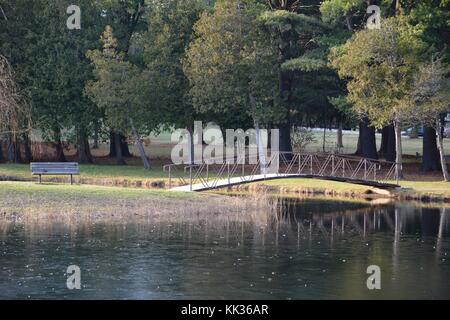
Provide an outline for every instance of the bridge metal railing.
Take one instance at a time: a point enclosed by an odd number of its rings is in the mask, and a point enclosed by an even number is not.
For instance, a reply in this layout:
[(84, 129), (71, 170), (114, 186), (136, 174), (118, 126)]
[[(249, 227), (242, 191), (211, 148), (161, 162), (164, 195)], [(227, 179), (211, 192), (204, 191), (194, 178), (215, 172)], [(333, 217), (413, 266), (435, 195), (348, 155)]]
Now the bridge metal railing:
[(353, 180), (371, 181), (375, 182), (384, 183), (395, 181), (398, 183), (398, 178), (396, 174), (397, 163), (388, 161), (364, 158), (354, 156), (323, 153), (293, 152), (279, 152), (280, 164), (278, 173), (320, 176), (324, 177), (345, 178)]
[(331, 178), (344, 181), (349, 180), (353, 182), (374, 182), (388, 184), (395, 180), (398, 185), (398, 177), (396, 177), (396, 163), (382, 160), (369, 159), (352, 156), (322, 153), (294, 152), (274, 152), (265, 159), (250, 159), (248, 155), (241, 157), (217, 158), (208, 159), (199, 164), (174, 164), (166, 165), (162, 168), (169, 174), (169, 189), (174, 185), (174, 180), (177, 180), (176, 186), (189, 185), (191, 191), (193, 185), (200, 184), (206, 189), (212, 189), (218, 187), (221, 180), (228, 180), (228, 185), (252, 181), (257, 176), (261, 178), (292, 175)]
[(239, 178), (240, 182), (245, 182), (252, 181), (254, 177), (261, 174), (266, 175), (270, 173), (276, 174), (278, 172), (269, 172), (269, 168), (278, 161), (278, 154), (273, 154), (265, 159), (253, 158), (251, 164), (248, 156), (243, 157), (213, 158), (207, 160), (200, 164), (176, 164), (164, 165), (163, 170), (169, 174), (169, 188), (173, 187), (173, 180), (178, 179), (177, 185), (190, 185), (192, 191), (192, 185), (197, 184), (202, 184), (204, 188), (216, 188), (220, 180), (228, 179), (228, 184), (231, 184), (231, 179), (235, 178)]

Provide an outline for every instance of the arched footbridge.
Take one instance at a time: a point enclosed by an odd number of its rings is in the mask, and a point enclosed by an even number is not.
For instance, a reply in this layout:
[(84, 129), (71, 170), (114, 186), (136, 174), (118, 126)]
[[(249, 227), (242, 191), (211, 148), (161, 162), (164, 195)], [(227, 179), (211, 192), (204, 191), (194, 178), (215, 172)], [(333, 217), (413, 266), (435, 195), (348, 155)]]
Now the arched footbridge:
[(286, 152), (276, 152), (264, 160), (258, 159), (252, 163), (248, 158), (243, 159), (238, 157), (218, 160), (216, 159), (206, 160), (199, 164), (172, 164), (164, 166), (164, 170), (169, 176), (169, 189), (175, 191), (203, 191), (229, 187), (254, 182), (267, 180), (293, 178), (313, 178), (365, 185), (385, 189), (394, 189), (399, 187), (396, 175), (396, 163), (391, 162), (344, 155), (320, 153)]

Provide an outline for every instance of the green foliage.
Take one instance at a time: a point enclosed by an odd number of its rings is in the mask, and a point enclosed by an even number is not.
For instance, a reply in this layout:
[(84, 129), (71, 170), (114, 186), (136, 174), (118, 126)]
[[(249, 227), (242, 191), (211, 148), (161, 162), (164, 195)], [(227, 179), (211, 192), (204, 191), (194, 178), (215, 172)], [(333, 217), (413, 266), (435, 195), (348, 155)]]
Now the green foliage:
[(327, 67), (327, 62), (321, 59), (316, 59), (303, 56), (303, 57), (291, 59), (282, 64), (282, 70), (287, 71), (303, 71), (307, 72), (318, 71)]
[(316, 137), (314, 133), (311, 129), (301, 127), (297, 127), (292, 131), (291, 136), (293, 148), (293, 149), (297, 151), (304, 151), (308, 145), (313, 144), (317, 142)]
[(326, 0), (322, 2), (320, 9), (322, 16), (323, 20), (328, 23), (335, 23), (345, 18), (345, 16), (349, 13), (353, 11), (361, 10), (366, 4), (366, 0)]
[[(186, 127), (196, 120), (214, 121), (225, 127), (247, 125), (250, 119), (263, 125), (279, 125), (284, 123), (314, 125), (329, 125), (333, 119), (353, 119), (355, 115), (370, 117), (374, 125), (381, 127), (395, 120), (417, 122), (420, 114), (435, 115), (445, 110), (447, 84), (445, 76), (450, 58), (448, 41), (450, 33), (450, 0), (384, 0), (378, 1), (384, 18), (381, 31), (365, 29), (366, 11), (369, 2), (364, 0), (306, 0), (302, 1), (230, 0), (209, 1), (199, 0), (80, 0), (76, 3), (82, 8), (82, 30), (67, 30), (66, 25), (68, 0), (2, 0), (0, 16), (0, 53), (12, 64), (17, 91), (29, 93), (34, 127), (42, 130), (48, 140), (58, 140), (61, 131), (91, 134), (95, 125), (101, 124), (103, 131), (118, 130), (126, 136), (129, 132), (129, 117), (133, 118), (140, 132), (148, 133), (162, 127)], [(428, 61), (434, 52), (440, 53), (440, 64)]]
[(188, 96), (189, 83), (183, 71), (182, 64), (193, 30), (194, 23), (198, 20), (202, 12), (206, 10), (205, 2), (201, 0), (170, 0), (161, 5), (150, 9), (146, 16), (148, 23), (148, 30), (141, 36), (144, 49), (143, 53), (147, 86), (144, 97), (148, 101), (164, 116), (164, 123), (171, 126), (182, 127), (192, 125), (197, 115)]
[(89, 51), (87, 55), (92, 62), (94, 69), (95, 81), (88, 81), (86, 88), (86, 93), (103, 111), (106, 117), (106, 122), (109, 127), (118, 132), (125, 133), (129, 132), (129, 124), (130, 119), (136, 119), (139, 128), (148, 128), (156, 124), (149, 122), (147, 116), (150, 110), (144, 107), (140, 98), (143, 87), (142, 75), (139, 69), (134, 65), (125, 59), (125, 54), (118, 50), (118, 41), (113, 35), (113, 31), (111, 27), (107, 26), (101, 38), (103, 45), (103, 51), (97, 50)]
[(277, 96), (277, 68), (275, 64), (276, 58), (275, 51), (269, 46), (265, 46), (266, 41), (259, 32), (257, 17), (266, 9), (257, 1), (249, 0), (243, 1), (218, 1), (213, 12), (204, 12), (194, 28), (195, 38), (190, 44), (184, 64), (184, 71), (190, 80), (191, 88), (190, 93), (194, 106), (198, 112), (207, 113), (230, 114), (246, 113), (259, 122), (265, 123), (276, 118), (276, 112), (272, 107), (273, 101)]
[(393, 122), (406, 120), (410, 114), (413, 77), (417, 72), (426, 45), (420, 39), (421, 31), (408, 24), (403, 16), (385, 19), (380, 30), (363, 30), (356, 33), (353, 38), (344, 45), (333, 49), (330, 56), (332, 66), (336, 68), (341, 77), (350, 79), (347, 86), (349, 92), (348, 99), (352, 104), (356, 113), (368, 117), (373, 125), (380, 128)]
[(450, 71), (450, 66), (442, 61), (442, 58), (438, 59), (432, 59), (430, 62), (422, 64), (418, 72), (414, 77), (413, 92), (413, 97), (414, 107), (413, 116), (417, 122), (422, 122), (432, 127), (436, 127), (436, 121), (440, 118), (443, 113), (447, 113), (450, 107), (450, 79), (446, 78), (446, 76)]
[(65, 10), (71, 2), (65, 1), (36, 0), (32, 2), (23, 0), (9, 1), (2, 7), (9, 18), (5, 24), (6, 32), (0, 34), (3, 52), (10, 57), (12, 65), (16, 66), (18, 83), (24, 89), (30, 93), (33, 109), (34, 126), (42, 130), (45, 137), (53, 140), (55, 133), (57, 136), (62, 128), (69, 128), (73, 126), (88, 126), (97, 113), (96, 107), (87, 99), (83, 96), (84, 84), (92, 76), (90, 67), (85, 55), (87, 50), (96, 47), (100, 21), (100, 11), (92, 1), (86, 0), (80, 0), (77, 4), (83, 7), (84, 16), (82, 30), (68, 30), (66, 26), (67, 15)]

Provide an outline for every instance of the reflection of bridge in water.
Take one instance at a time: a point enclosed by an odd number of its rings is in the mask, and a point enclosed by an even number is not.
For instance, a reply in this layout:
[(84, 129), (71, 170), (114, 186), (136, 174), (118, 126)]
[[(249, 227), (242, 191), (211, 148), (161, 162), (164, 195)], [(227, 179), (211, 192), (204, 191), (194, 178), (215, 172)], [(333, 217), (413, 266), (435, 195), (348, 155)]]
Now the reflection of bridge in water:
[[(397, 183), (392, 183), (393, 180), (397, 180), (396, 173), (396, 163), (386, 161), (369, 159), (344, 155), (315, 153), (291, 152), (273, 152), (270, 158), (264, 159), (259, 158), (251, 165), (248, 157), (222, 159), (218, 161), (214, 158), (210, 161), (205, 160), (200, 164), (173, 164), (164, 166), (164, 170), (169, 174), (169, 189), (176, 191), (202, 191), (233, 186), (252, 182), (277, 179), (301, 177), (306, 178), (315, 178), (366, 185), (380, 188), (391, 189), (399, 187)], [(176, 187), (172, 188), (173, 181), (177, 180)]]

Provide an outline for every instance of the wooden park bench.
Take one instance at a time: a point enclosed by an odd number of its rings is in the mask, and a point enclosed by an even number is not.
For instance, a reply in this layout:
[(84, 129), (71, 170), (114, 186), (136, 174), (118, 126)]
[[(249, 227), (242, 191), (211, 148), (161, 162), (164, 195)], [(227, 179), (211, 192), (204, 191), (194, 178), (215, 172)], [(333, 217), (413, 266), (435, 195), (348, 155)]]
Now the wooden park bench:
[(39, 163), (31, 163), (31, 167), (32, 175), (39, 175), (39, 183), (41, 183), (42, 175), (70, 175), (70, 181), (73, 185), (73, 175), (80, 175), (79, 165), (78, 163), (62, 162), (63, 163), (55, 162)]

